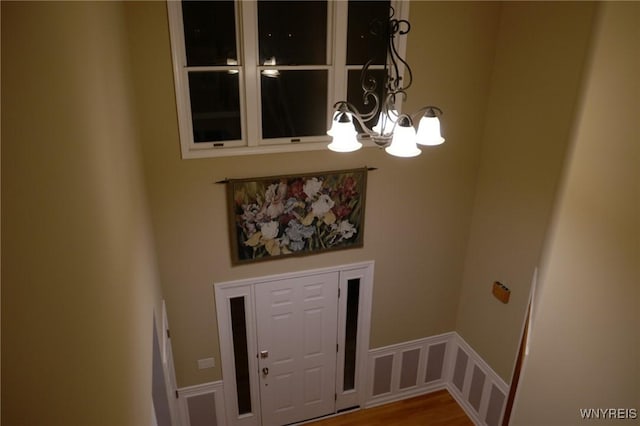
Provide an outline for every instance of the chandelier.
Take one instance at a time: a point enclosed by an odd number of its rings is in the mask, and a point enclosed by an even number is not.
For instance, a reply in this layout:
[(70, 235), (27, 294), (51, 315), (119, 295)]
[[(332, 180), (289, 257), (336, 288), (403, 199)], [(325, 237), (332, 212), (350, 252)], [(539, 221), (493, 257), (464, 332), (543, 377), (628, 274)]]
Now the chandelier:
[[(383, 90), (382, 100), (377, 92), (378, 82), (369, 72), (371, 59), (363, 66), (360, 78), (363, 95), (363, 104), (372, 108), (367, 112), (361, 112), (350, 102), (343, 100), (335, 102), (331, 128), (326, 133), (332, 137), (332, 142), (327, 146), (330, 150), (338, 152), (351, 152), (362, 148), (362, 140), (371, 140), (378, 146), (385, 149), (388, 154), (400, 157), (414, 157), (422, 153), (417, 145), (432, 146), (442, 144), (445, 140), (441, 135), (439, 117), (443, 114), (441, 109), (435, 106), (425, 106), (411, 114), (399, 113), (396, 106), (397, 102), (406, 100), (407, 96), (406, 90), (412, 85), (412, 71), (407, 62), (399, 55), (396, 45), (396, 35), (406, 35), (411, 30), (409, 21), (402, 19), (393, 19), (394, 11), (391, 7), (391, 15), (388, 22), (387, 49), (386, 74)], [(365, 123), (378, 116), (377, 124), (371, 128)], [(358, 122), (363, 132), (358, 134), (354, 120)], [(400, 66), (405, 68), (406, 79), (401, 75)], [(414, 129), (414, 124), (419, 118), (418, 131)], [(371, 33), (377, 34), (379, 31), (372, 27)]]

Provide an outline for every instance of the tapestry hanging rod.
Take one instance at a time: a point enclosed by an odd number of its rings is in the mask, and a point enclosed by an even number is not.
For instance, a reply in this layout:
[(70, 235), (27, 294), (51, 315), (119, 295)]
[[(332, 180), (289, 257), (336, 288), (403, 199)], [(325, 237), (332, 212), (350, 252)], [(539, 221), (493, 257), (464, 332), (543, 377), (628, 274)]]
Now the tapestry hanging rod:
[[(217, 184), (226, 184), (232, 181), (234, 179), (226, 178), (225, 179), (214, 182)], [(364, 167), (368, 170), (366, 171), (374, 171), (378, 169), (375, 167), (366, 167), (366, 166)]]

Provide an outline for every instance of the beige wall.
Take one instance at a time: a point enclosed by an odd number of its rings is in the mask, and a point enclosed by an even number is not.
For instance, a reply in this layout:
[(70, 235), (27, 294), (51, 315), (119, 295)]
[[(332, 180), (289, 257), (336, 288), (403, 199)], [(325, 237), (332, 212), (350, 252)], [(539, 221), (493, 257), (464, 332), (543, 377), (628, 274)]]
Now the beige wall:
[[(156, 282), (155, 257), (171, 326), (179, 387), (221, 379), (213, 286), (216, 282), (373, 259), (376, 263), (371, 346), (378, 347), (457, 329), (505, 380), (509, 381), (534, 266), (538, 265), (564, 159), (574, 126), (595, 3), (411, 2), (412, 29), (407, 53), (415, 78), (405, 110), (436, 103), (446, 112), (441, 121), (447, 142), (415, 159), (395, 159), (374, 148), (340, 156), (328, 151), (181, 161), (180, 155), (165, 1), (115, 3), (2, 3), (2, 420), (37, 424), (43, 413), (26, 404), (36, 400), (49, 415), (46, 424), (98, 423), (96, 412), (105, 424), (149, 424), (150, 392), (152, 312), (161, 297)], [(364, 248), (237, 267), (230, 266), (224, 187), (213, 183), (226, 177), (245, 177), (358, 167), (365, 165), (379, 168), (369, 175)], [(504, 306), (490, 296), (490, 284), (499, 279), (512, 288), (512, 302)], [(552, 301), (542, 304), (558, 319), (570, 308), (570, 297), (565, 295), (559, 308)], [(197, 370), (197, 359), (215, 356), (216, 369)], [(537, 400), (529, 393), (518, 415), (526, 416)], [(530, 362), (543, 371), (553, 351)], [(554, 343), (537, 336), (542, 351), (551, 351)], [(140, 140), (144, 175), (143, 184), (136, 147)], [(598, 105), (617, 105), (598, 92)], [(636, 310), (623, 310), (625, 317), (638, 320)], [(551, 245), (545, 256), (565, 253)], [(532, 380), (531, 390), (544, 385)], [(153, 232), (147, 217), (147, 198)]]
[(579, 408), (640, 408), (640, 186), (640, 86), (637, 79), (640, 74), (640, 3), (612, 3), (603, 4), (589, 71), (573, 138), (573, 145), (561, 194), (554, 216), (553, 225), (545, 248), (530, 345), (517, 398), (512, 425), (557, 425), (580, 423)]
[(123, 425), (138, 426), (151, 424), (151, 368), (153, 311), (160, 298), (137, 150), (137, 127), (133, 119), (127, 44), (121, 3), (14, 3), (2, 1), (2, 404), (2, 422), (6, 425)]
[[(595, 3), (579, 2), (508, 2), (503, 5), (485, 125), (478, 137), (483, 139), (481, 158), (457, 321), (457, 331), (489, 364), (509, 384), (518, 345), (533, 272), (538, 262), (572, 125), (590, 34)], [(511, 300), (506, 306), (492, 296), (491, 287), (496, 279), (511, 289)]]
[[(166, 5), (162, 2), (127, 3), (128, 16), (133, 30), (130, 35), (143, 147), (147, 188), (152, 213), (160, 272), (171, 325), (179, 386), (193, 385), (221, 378), (213, 283), (223, 281), (373, 259), (376, 263), (371, 345), (377, 347), (454, 330), (478, 157), (483, 112), (486, 105), (494, 39), (499, 9), (495, 4), (411, 3), (411, 13), (415, 32), (409, 42), (408, 55), (415, 72), (416, 86), (409, 96), (413, 105), (438, 104), (445, 110), (444, 127), (448, 143), (415, 159), (395, 159), (376, 149), (365, 149), (352, 154), (341, 155), (326, 151), (213, 159), (180, 160), (167, 24)], [(227, 230), (225, 189), (213, 182), (228, 177), (249, 177), (359, 167), (366, 165), (379, 168), (369, 175), (364, 248), (231, 268)], [(218, 361), (214, 370), (197, 370), (197, 359), (212, 356)]]

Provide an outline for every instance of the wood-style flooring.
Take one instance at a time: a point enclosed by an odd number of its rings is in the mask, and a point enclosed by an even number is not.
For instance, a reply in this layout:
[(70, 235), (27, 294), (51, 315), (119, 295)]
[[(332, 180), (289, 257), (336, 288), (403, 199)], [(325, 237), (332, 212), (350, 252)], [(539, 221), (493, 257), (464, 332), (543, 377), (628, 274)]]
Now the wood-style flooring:
[(436, 392), (384, 405), (340, 415), (330, 418), (308, 423), (304, 426), (473, 426), (472, 422), (446, 389)]

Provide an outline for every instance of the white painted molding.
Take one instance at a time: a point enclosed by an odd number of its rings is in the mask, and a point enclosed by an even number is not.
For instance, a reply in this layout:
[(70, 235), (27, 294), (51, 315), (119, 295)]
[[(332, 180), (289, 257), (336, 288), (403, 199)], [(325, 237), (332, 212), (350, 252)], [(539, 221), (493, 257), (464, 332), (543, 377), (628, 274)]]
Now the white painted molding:
[(217, 289), (223, 289), (239, 287), (243, 287), (259, 283), (296, 278), (302, 276), (308, 276), (322, 274), (330, 272), (342, 272), (365, 268), (373, 268), (375, 263), (374, 261), (366, 261), (340, 265), (313, 269), (290, 272), (250, 278), (223, 282), (214, 283), (214, 287)]
[[(504, 381), (456, 331), (439, 335), (374, 349), (370, 350), (367, 364), (367, 400), (364, 406), (367, 408), (401, 400), (443, 389), (447, 389), (472, 421), (477, 425), (490, 426), (486, 421), (492, 390), (494, 386), (504, 397), (499, 419), (495, 424), (500, 424), (509, 390), (509, 386)], [(420, 350), (420, 359), (416, 374), (416, 385), (402, 389), (400, 387), (402, 364), (402, 353), (416, 349)], [(441, 379), (425, 383), (425, 372), (427, 367), (429, 347), (446, 342), (446, 350), (441, 372)], [(376, 360), (385, 357), (392, 357), (389, 391), (384, 393), (374, 395)], [(473, 375), (476, 366), (484, 376), (484, 382), (482, 388), (479, 406), (477, 412), (469, 400)], [(453, 383), (454, 368), (459, 348), (468, 356), (467, 364), (465, 368), (462, 393)]]
[[(339, 325), (337, 335), (339, 339), (344, 339), (346, 312), (346, 299), (348, 292), (348, 283), (350, 279), (360, 279), (360, 292), (358, 314), (358, 332), (356, 358), (358, 367), (356, 372), (355, 389), (343, 392), (336, 392), (336, 409), (343, 409), (358, 405), (363, 406), (366, 399), (366, 370), (370, 330), (370, 315), (372, 299), (375, 261), (364, 261), (355, 263), (258, 277), (224, 282), (214, 283), (214, 287), (221, 356), (222, 375), (227, 378), (224, 395), (227, 419), (225, 424), (237, 426), (256, 426), (261, 424), (260, 399), (260, 387), (257, 375), (250, 375), (251, 402), (252, 412), (238, 415), (237, 394), (229, 302), (232, 298), (244, 297), (246, 306), (245, 313), (246, 321), (247, 349), (249, 354), (257, 354), (257, 324), (255, 316), (255, 286), (271, 282), (331, 273), (339, 273), (339, 288), (345, 296), (338, 301)], [(249, 356), (249, 371), (258, 371), (258, 361), (255, 357)], [(343, 377), (343, 365), (337, 357), (338, 378)], [(339, 345), (337, 355), (344, 358), (344, 345)], [(335, 385), (340, 385), (340, 378)]]
[[(367, 400), (364, 405), (368, 408), (440, 390), (446, 387), (449, 354), (451, 350), (449, 342), (455, 337), (452, 332), (443, 334), (373, 349), (369, 351), (368, 368), (368, 376)], [(426, 383), (424, 379), (427, 366), (428, 347), (442, 343), (446, 344), (444, 360), (441, 379)], [(376, 359), (393, 356), (390, 389), (390, 391), (382, 394), (374, 395), (375, 365)], [(400, 385), (402, 362), (402, 354), (412, 350), (420, 350), (420, 356), (416, 373), (416, 385), (401, 389)]]
[(457, 332), (452, 332), (455, 336), (456, 342), (458, 345), (464, 348), (474, 361), (483, 371), (489, 375), (492, 381), (503, 393), (507, 394), (509, 390), (509, 386), (480, 356)]
[(213, 394), (215, 402), (216, 421), (218, 425), (226, 425), (223, 382), (221, 381), (210, 382), (177, 389), (178, 394), (179, 426), (190, 426), (190, 422), (187, 402), (188, 398), (201, 395)]
[[(456, 331), (438, 335), (369, 350), (366, 365), (366, 399), (363, 407), (367, 408), (398, 401), (444, 389), (448, 391), (473, 422), (479, 426), (493, 426), (501, 424), (504, 408), (510, 387), (479, 355)], [(188, 414), (187, 398), (199, 395), (213, 393), (215, 397), (217, 424), (226, 425), (223, 386), (223, 381), (217, 381), (178, 389), (179, 399), (178, 403), (181, 426), (190, 426)], [(392, 356), (389, 392), (373, 395), (375, 359)], [(412, 350), (419, 350), (420, 354), (416, 374), (416, 385), (400, 389), (402, 364), (402, 354)], [(425, 375), (428, 363), (429, 347), (443, 343), (446, 344), (440, 379), (425, 383)], [(478, 412), (469, 401), (469, 395), (475, 366), (485, 375)], [(492, 425), (485, 422), (493, 386), (504, 396), (499, 419)], [(468, 357), (464, 378), (462, 393), (453, 383), (453, 376), (456, 357), (460, 348)]]
[[(449, 360), (450, 368), (449, 375), (447, 379), (447, 388), (452, 395), (470, 418), (476, 425), (489, 426), (485, 419), (486, 419), (491, 393), (494, 385), (503, 395), (504, 399), (497, 424), (501, 424), (505, 406), (509, 391), (509, 386), (480, 356), (460, 335), (454, 331), (452, 341), (452, 349)], [(478, 412), (469, 401), (469, 397), (474, 368), (476, 365), (485, 376), (480, 403)], [(468, 356), (463, 388), (462, 393), (453, 383), (453, 369), (458, 349), (462, 349)]]
[[(373, 261), (351, 265), (339, 271), (339, 290), (342, 295), (339, 299), (338, 312), (338, 337), (336, 393), (336, 412), (356, 406), (363, 406), (366, 399), (366, 394), (367, 360), (370, 334), (374, 265)], [(348, 289), (350, 280), (357, 280), (359, 284), (359, 300), (358, 305), (356, 354), (355, 359), (356, 366), (353, 388), (345, 391), (344, 386), (345, 357), (346, 343)]]

